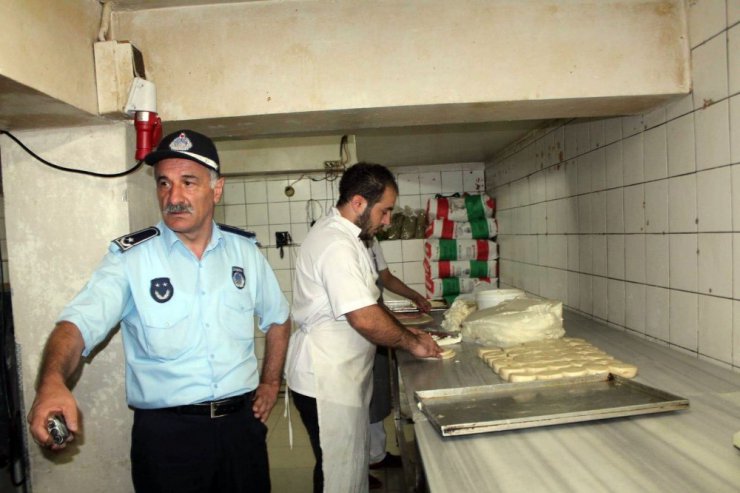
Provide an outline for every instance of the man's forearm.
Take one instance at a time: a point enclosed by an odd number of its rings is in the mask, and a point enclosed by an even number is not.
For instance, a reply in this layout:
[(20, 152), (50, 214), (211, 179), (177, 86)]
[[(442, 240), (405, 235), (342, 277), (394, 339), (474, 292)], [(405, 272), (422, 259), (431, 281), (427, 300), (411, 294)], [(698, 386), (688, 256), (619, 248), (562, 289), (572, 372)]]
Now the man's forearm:
[(263, 383), (279, 385), (281, 381), (283, 368), (285, 361), (289, 338), (291, 325), (290, 318), (282, 324), (273, 324), (267, 332), (263, 367), (260, 381)]
[(385, 307), (377, 304), (365, 307), (346, 314), (347, 319), (352, 327), (359, 332), (366, 338), (377, 345), (394, 348), (409, 349), (414, 344), (415, 336), (398, 323)]
[(46, 384), (66, 384), (67, 379), (72, 375), (80, 364), (82, 352), (84, 348), (84, 341), (80, 332), (76, 325), (66, 321), (62, 321), (57, 324), (47, 341), (44, 351), (37, 385), (39, 388)]

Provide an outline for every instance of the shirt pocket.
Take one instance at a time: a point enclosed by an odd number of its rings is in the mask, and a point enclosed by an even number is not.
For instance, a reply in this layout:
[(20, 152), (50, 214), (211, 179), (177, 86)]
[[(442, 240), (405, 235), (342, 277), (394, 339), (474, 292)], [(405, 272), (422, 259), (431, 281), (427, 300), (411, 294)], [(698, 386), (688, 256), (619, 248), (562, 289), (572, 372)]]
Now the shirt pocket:
[(142, 316), (143, 328), (143, 337), (147, 353), (152, 357), (164, 360), (174, 360), (186, 353), (195, 343), (194, 329), (187, 303), (173, 299), (167, 303), (167, 309), (156, 309), (150, 310)]
[(254, 338), (254, 306), (252, 300), (246, 293), (241, 292), (239, 293), (226, 293), (221, 302), (219, 312), (219, 321), (221, 326), (225, 333), (233, 339), (242, 340), (249, 340)]

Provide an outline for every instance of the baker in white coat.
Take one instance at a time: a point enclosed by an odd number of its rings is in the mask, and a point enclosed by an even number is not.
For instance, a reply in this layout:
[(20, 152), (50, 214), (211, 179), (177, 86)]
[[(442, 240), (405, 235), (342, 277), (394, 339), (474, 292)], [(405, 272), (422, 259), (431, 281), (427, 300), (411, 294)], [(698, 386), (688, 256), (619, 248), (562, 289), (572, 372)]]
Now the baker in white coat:
[(368, 491), (368, 408), (371, 395), (373, 359), (376, 345), (403, 349), (418, 357), (438, 357), (441, 351), (428, 333), (401, 325), (378, 300), (380, 293), (376, 285), (377, 273), (364, 242), (370, 241), (381, 227), (388, 224), (398, 193), (398, 187), (391, 172), (379, 164), (359, 163), (347, 169), (340, 182), (337, 206), (315, 224), (302, 244), (297, 258), (293, 291), (293, 318), (298, 329), (291, 337), (286, 368), (288, 386), (308, 433), (316, 460), (314, 472), (314, 493), (362, 493)]

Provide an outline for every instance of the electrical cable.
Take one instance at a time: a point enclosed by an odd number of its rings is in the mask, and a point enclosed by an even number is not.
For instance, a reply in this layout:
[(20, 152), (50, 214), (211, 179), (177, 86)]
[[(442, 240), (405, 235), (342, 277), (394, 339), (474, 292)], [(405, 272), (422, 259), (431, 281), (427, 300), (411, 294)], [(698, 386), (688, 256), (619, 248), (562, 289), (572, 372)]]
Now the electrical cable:
[(31, 150), (16, 137), (8, 131), (0, 129), (0, 135), (5, 134), (20, 146), (26, 152), (40, 162), (48, 166), (57, 170), (80, 174), (102, 178), (116, 178), (128, 175), (138, 170), (144, 162), (143, 160), (138, 161), (136, 165), (129, 169), (122, 172), (109, 174), (100, 173), (84, 170), (64, 167), (50, 162), (42, 158)]

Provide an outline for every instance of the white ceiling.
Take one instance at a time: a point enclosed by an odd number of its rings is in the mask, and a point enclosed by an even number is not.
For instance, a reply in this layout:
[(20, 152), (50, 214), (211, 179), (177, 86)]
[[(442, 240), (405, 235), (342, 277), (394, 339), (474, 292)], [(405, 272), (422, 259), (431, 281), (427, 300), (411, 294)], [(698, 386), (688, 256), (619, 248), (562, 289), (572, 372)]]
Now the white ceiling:
[[(356, 136), (358, 159), (396, 166), (405, 165), (436, 164), (463, 162), (482, 162), (543, 123), (540, 119), (510, 122), (470, 123), (451, 125), (427, 126), (415, 126), (388, 128), (353, 129), (346, 131)], [(138, 10), (175, 7), (183, 7), (206, 4), (235, 3), (254, 1), (272, 1), (264, 0), (113, 0), (112, 6), (113, 10)]]

